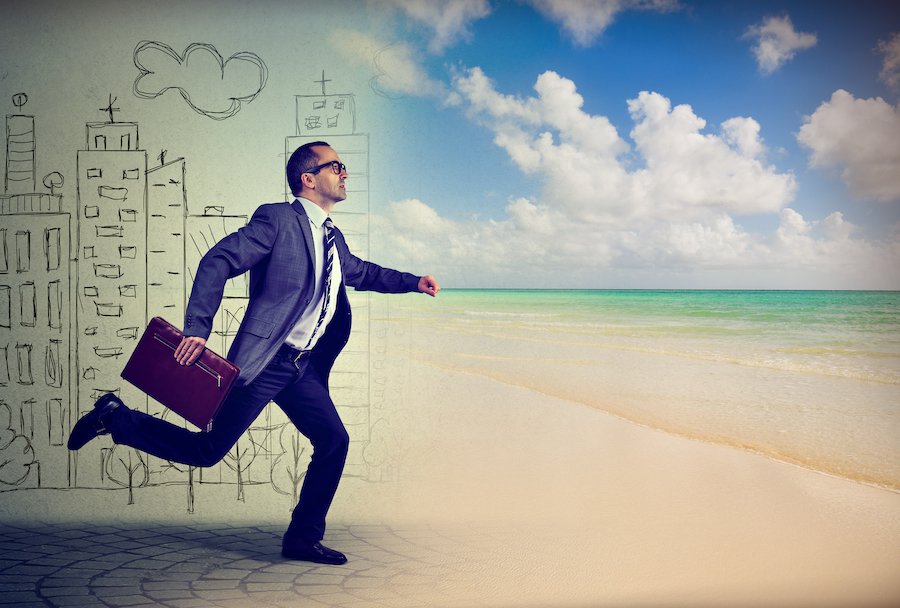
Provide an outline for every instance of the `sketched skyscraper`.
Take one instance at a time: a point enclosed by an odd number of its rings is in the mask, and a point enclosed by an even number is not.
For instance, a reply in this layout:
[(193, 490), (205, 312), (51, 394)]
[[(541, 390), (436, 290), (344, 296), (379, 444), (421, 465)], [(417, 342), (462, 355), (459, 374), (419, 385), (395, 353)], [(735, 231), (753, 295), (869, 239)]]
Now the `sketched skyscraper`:
[[(61, 197), (51, 193), (35, 192), (35, 116), (14, 113), (6, 118), (6, 169), (4, 193), (0, 197), (0, 423), (5, 437), (25, 438), (29, 449), (22, 451), (22, 441), (1, 446), (0, 461), (9, 473), (0, 474), (0, 488), (45, 486), (64, 487), (71, 484), (64, 445), (71, 422), (71, 389), (70, 344), (71, 340), (70, 253), (71, 215), (61, 211)], [(27, 99), (23, 93), (13, 98), (19, 112)]]
[[(147, 323), (147, 154), (139, 148), (137, 123), (111, 122), (87, 124), (86, 149), (77, 152), (78, 256), (79, 260), (76, 299), (79, 386), (77, 404), (79, 416), (88, 412), (97, 398), (107, 392), (115, 392), (132, 407), (146, 409), (146, 397), (120, 378), (120, 372)], [(78, 485), (92, 485), (101, 481), (101, 470), (86, 471), (82, 461), (97, 462), (98, 458), (79, 452)]]
[[(285, 144), (286, 159), (298, 147), (311, 141), (325, 140), (334, 148), (347, 166), (347, 199), (338, 204), (331, 215), (345, 236), (349, 247), (359, 257), (367, 260), (369, 253), (369, 135), (356, 132), (356, 116), (355, 97), (351, 94), (326, 94), (326, 80), (323, 72), (321, 81), (322, 95), (295, 95), (296, 119), (296, 135), (287, 137)], [(350, 340), (338, 359), (330, 381), (331, 393), (351, 438), (351, 444), (344, 475), (366, 477), (369, 471), (363, 457), (363, 451), (370, 437), (370, 295), (366, 292), (356, 292), (351, 289), (348, 293), (353, 313), (353, 322)], [(292, 200), (292, 194), (286, 189), (286, 200)]]

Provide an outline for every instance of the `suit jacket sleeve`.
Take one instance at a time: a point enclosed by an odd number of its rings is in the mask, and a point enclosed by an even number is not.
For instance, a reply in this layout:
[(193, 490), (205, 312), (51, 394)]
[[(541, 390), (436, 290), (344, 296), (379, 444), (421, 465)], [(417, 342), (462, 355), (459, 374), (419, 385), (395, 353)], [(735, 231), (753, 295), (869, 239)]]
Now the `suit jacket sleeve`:
[(204, 255), (199, 264), (186, 311), (183, 335), (208, 338), (212, 329), (213, 319), (221, 303), (225, 284), (228, 279), (246, 272), (266, 257), (271, 250), (278, 228), (276, 220), (272, 215), (268, 205), (263, 205), (257, 209), (248, 224), (219, 241)]

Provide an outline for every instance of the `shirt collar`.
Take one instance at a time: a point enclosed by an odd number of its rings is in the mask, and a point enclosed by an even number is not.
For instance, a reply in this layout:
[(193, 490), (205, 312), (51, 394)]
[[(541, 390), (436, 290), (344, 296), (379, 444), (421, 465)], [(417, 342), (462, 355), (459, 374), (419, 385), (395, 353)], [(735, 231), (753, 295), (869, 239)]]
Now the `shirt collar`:
[(302, 197), (297, 197), (297, 199), (301, 204), (310, 220), (317, 228), (321, 228), (328, 215), (323, 209), (311, 201)]

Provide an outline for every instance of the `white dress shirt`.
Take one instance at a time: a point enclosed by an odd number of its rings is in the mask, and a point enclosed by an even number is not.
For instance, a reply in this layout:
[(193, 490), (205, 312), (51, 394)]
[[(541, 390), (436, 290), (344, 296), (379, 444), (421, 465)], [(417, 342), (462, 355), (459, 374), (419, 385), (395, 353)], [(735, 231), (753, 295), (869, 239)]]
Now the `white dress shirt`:
[(322, 309), (324, 296), (324, 282), (323, 275), (325, 263), (325, 235), (324, 222), (328, 216), (322, 208), (307, 199), (296, 198), (303, 206), (307, 214), (313, 239), (315, 256), (315, 288), (312, 298), (286, 339), (286, 343), (297, 349), (304, 350), (312, 349), (325, 330), (335, 313), (339, 287), (342, 280), (340, 261), (336, 250), (333, 259), (328, 308), (322, 323), (318, 330), (313, 334)]

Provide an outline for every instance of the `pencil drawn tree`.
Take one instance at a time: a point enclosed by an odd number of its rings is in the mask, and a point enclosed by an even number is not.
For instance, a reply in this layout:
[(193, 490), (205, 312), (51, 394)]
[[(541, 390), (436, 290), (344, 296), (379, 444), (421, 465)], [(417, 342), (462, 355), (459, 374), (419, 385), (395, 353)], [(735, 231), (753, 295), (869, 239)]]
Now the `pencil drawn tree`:
[(12, 427), (12, 415), (10, 407), (7, 403), (0, 401), (0, 485), (9, 486), (18, 486), (26, 479), (35, 463), (35, 456), (33, 448), (26, 437), (17, 433)]
[(52, 196), (57, 196), (57, 190), (64, 185), (64, 176), (58, 172), (53, 172), (46, 175), (43, 179), (43, 185), (50, 190)]
[(309, 459), (307, 452), (308, 443), (291, 424), (283, 424), (280, 429), (279, 440), (283, 452), (274, 458), (271, 465), (271, 479), (273, 487), (279, 494), (292, 496), (292, 507), (297, 504), (300, 488), (307, 471)]
[(258, 445), (248, 436), (239, 439), (234, 446), (226, 455), (223, 461), (228, 467), (236, 473), (236, 478), (238, 491), (237, 496), (238, 501), (245, 501), (244, 489), (245, 483), (244, 474), (253, 462), (258, 452)]
[[(160, 467), (162, 473), (166, 473), (171, 470), (182, 474), (186, 473), (187, 477), (186, 481), (184, 482), (187, 487), (187, 511), (190, 515), (194, 513), (194, 504), (195, 490), (194, 471), (195, 467), (191, 465), (186, 465), (170, 461)], [(168, 482), (171, 483), (181, 483), (179, 482)]]
[(128, 488), (128, 505), (134, 504), (134, 487), (145, 487), (150, 479), (150, 470), (144, 453), (130, 447), (116, 444), (108, 450), (105, 460), (105, 470), (107, 478), (118, 486)]
[(396, 431), (391, 422), (382, 418), (373, 425), (370, 434), (370, 440), (363, 450), (364, 460), (369, 468), (369, 480), (374, 481), (398, 481), (400, 474), (400, 465), (404, 462), (408, 449), (401, 434)]

